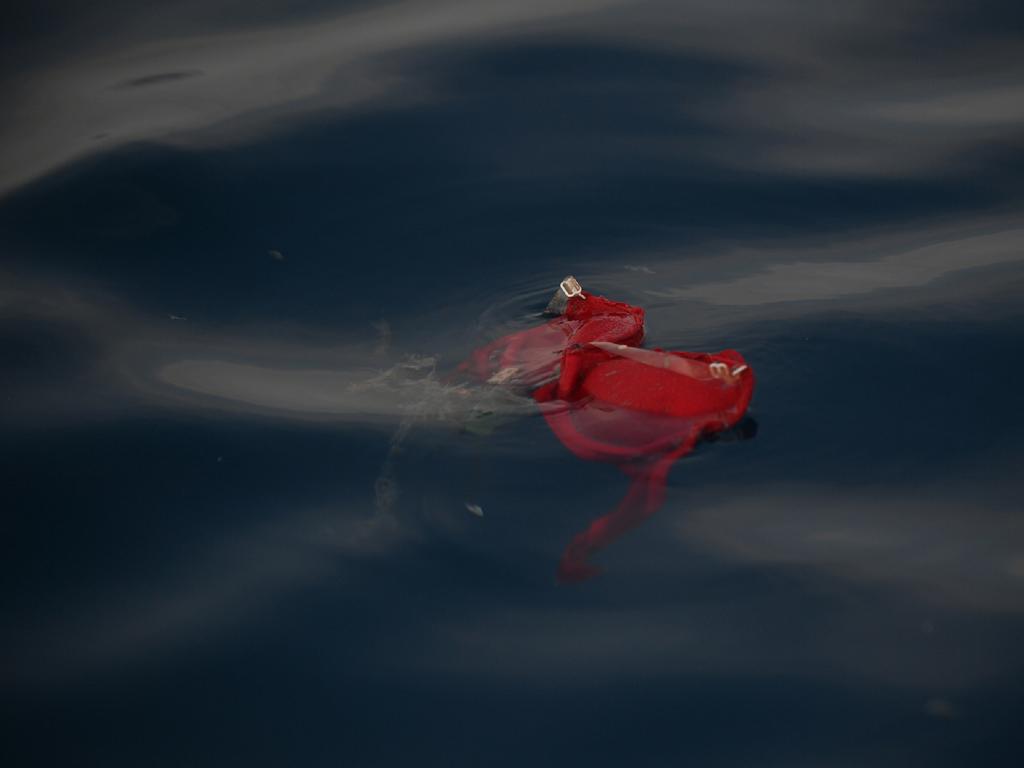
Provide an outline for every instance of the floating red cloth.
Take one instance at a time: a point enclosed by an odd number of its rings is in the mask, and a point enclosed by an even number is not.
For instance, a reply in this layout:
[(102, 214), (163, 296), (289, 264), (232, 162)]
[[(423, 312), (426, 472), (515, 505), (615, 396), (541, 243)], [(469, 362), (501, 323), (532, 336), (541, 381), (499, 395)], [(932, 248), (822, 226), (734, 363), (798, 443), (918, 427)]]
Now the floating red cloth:
[(568, 299), (564, 313), (541, 326), (505, 336), (475, 351), (470, 359), (460, 369), (486, 380), (498, 375), (503, 382), (503, 372), (526, 386), (535, 386), (552, 375), (562, 362), (562, 356), (566, 349), (595, 340), (614, 342), (635, 346), (642, 342), (644, 334), (644, 310), (598, 296), (574, 296)]
[(551, 430), (579, 458), (614, 463), (633, 479), (628, 492), (616, 509), (596, 520), (569, 544), (558, 567), (560, 581), (583, 580), (597, 572), (587, 558), (655, 512), (662, 505), (667, 474), (674, 462), (691, 451), (701, 437), (734, 426), (743, 417), (753, 393), (754, 375), (740, 354), (732, 349), (712, 354), (640, 349), (644, 331), (644, 310), (597, 296), (571, 296), (564, 315), (540, 327), (509, 335), (477, 351), (461, 368), (483, 379), (499, 382), (514, 380), (531, 387)]

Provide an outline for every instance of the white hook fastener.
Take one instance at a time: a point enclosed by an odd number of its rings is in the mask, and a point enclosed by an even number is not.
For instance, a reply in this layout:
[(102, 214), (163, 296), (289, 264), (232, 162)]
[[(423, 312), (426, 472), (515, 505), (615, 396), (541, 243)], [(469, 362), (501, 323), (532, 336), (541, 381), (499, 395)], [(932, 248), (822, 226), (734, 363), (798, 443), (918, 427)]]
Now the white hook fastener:
[(713, 377), (723, 379), (729, 379), (737, 376), (749, 367), (746, 364), (738, 366), (730, 371), (725, 363), (715, 361), (709, 364), (710, 371)]
[(583, 295), (581, 286), (574, 276), (569, 276), (560, 282), (560, 288), (567, 298), (571, 298), (577, 295), (584, 299), (587, 298)]

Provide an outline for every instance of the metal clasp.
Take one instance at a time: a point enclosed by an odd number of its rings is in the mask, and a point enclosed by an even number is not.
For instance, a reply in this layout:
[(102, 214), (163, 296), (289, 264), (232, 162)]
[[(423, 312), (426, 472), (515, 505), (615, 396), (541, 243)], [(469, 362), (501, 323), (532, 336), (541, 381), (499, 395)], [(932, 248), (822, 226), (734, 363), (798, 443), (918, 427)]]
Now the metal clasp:
[(582, 292), (582, 287), (575, 277), (571, 276), (568, 276), (558, 285), (567, 298), (571, 298), (578, 295), (582, 298), (586, 298)]

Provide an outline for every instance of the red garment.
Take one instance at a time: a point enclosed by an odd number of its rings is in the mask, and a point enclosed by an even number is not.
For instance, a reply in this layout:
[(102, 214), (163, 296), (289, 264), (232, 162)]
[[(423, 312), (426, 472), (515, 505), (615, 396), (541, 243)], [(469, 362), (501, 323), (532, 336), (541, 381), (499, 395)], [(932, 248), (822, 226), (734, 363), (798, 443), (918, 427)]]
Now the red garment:
[(734, 426), (743, 417), (753, 393), (754, 375), (740, 354), (732, 350), (711, 354), (639, 349), (644, 333), (644, 310), (597, 296), (570, 297), (564, 314), (540, 327), (510, 334), (477, 351), (460, 368), (484, 380), (514, 380), (530, 386), (549, 426), (565, 446), (582, 459), (614, 463), (633, 479), (629, 491), (615, 510), (599, 518), (574, 538), (563, 554), (558, 570), (560, 581), (583, 580), (597, 572), (586, 560), (592, 552), (605, 546), (652, 514), (662, 505), (667, 474), (674, 462), (692, 450), (700, 437)]
[(470, 359), (459, 368), (485, 380), (504, 371), (513, 371), (515, 380), (528, 386), (535, 386), (551, 376), (561, 364), (564, 351), (575, 345), (597, 340), (615, 342), (635, 346), (642, 342), (644, 334), (644, 310), (599, 296), (590, 295), (569, 297), (564, 313), (542, 326), (507, 335), (475, 351)]

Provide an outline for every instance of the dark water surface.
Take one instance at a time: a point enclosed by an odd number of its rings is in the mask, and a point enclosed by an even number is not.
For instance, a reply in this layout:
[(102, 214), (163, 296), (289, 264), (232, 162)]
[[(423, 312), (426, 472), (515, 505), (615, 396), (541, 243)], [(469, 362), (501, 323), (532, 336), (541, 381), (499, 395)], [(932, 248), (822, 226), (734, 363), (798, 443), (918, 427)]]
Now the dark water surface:
[[(498, 2), (74, 4), (56, 1), (3, 10), (0, 37), (0, 465), (3, 476), (0, 702), (3, 765), (265, 765), (1024, 766), (1024, 416), (1019, 399), (1024, 372), (1024, 16), (1018, 3), (855, 3)], [(686, 350), (740, 349), (757, 372), (756, 438), (705, 444), (674, 467), (661, 513), (595, 557), (604, 572), (586, 584), (556, 585), (555, 568), (565, 543), (624, 494), (629, 481), (612, 466), (578, 461), (555, 438), (530, 401), (493, 392), (459, 395), (444, 378), (475, 346), (534, 324), (556, 284), (570, 272), (589, 290), (647, 308), (650, 345)]]

